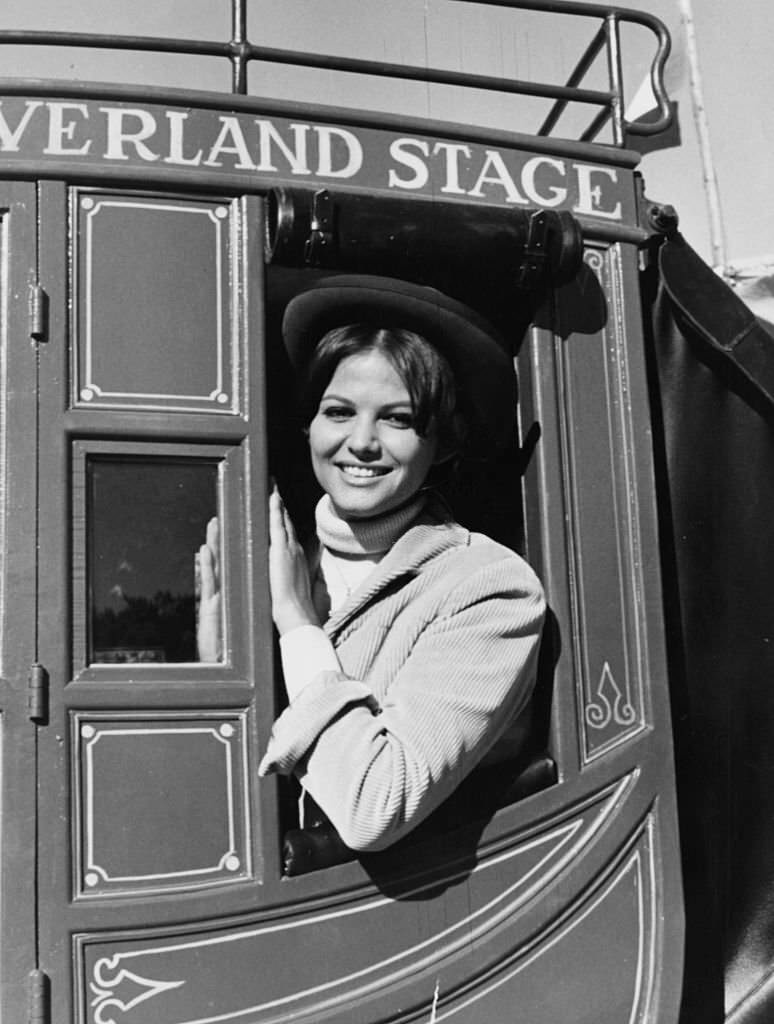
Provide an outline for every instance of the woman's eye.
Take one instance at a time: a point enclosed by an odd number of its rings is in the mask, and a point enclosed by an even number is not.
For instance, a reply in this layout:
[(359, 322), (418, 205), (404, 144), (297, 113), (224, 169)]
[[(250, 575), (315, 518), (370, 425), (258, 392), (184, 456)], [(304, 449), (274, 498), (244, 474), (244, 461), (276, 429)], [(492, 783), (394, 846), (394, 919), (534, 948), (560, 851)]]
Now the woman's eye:
[(323, 416), (328, 419), (338, 422), (344, 421), (352, 415), (352, 411), (348, 408), (343, 406), (335, 406), (331, 405), (323, 408), (321, 411)]
[(385, 415), (384, 418), (386, 422), (401, 429), (408, 429), (414, 427), (414, 418), (412, 413), (408, 412), (394, 412)]

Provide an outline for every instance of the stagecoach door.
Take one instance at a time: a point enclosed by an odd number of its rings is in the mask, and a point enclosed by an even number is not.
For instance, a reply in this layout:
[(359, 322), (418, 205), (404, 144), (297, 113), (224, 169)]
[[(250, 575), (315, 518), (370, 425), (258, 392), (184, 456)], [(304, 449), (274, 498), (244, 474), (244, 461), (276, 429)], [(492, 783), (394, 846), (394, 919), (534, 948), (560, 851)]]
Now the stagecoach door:
[[(33, 1001), (43, 1005), (49, 986), (54, 1020), (129, 1023), (165, 1019), (158, 999), (176, 988), (175, 1019), (192, 1019), (202, 1012), (201, 990), (187, 1002), (188, 979), (157, 976), (114, 952), (119, 935), (233, 914), (254, 907), (262, 876), (262, 850), (277, 839), (264, 833), (254, 795), (256, 724), (272, 721), (271, 645), (255, 641), (271, 635), (261, 567), (265, 561), (262, 365), (262, 243), (260, 202), (255, 198), (77, 187), (47, 181), (38, 187), (23, 187), (24, 221), (18, 232), (12, 208), (10, 326), (27, 314), (28, 289), (33, 309), (33, 338), (9, 343), (9, 458), (4, 683), (4, 793), (29, 810), (12, 842), (6, 839), (4, 928), (13, 931), (19, 962), (27, 945), (24, 976), (34, 964)], [(196, 555), (214, 519), (219, 524), (224, 650), (205, 663), (197, 659), (196, 630), (201, 601)], [(12, 691), (29, 677), (37, 688), (33, 722), (20, 729)], [(39, 921), (34, 951), (30, 923), (36, 858)], [(257, 682), (265, 704), (257, 715), (252, 683)], [(24, 848), (28, 862), (21, 868), (13, 862)]]

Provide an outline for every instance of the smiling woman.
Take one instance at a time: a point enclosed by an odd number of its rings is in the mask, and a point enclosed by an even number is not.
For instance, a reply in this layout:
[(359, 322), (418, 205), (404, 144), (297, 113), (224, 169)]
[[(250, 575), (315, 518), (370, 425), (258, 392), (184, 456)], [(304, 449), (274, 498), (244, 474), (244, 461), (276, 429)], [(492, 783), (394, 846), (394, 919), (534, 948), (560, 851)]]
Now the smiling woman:
[(376, 349), (341, 360), (308, 430), (312, 465), (316, 478), (328, 495), (337, 514), (347, 519), (365, 519), (388, 513), (411, 498), (421, 487), (435, 459), (437, 444), (435, 431), (424, 437), (416, 431), (409, 393), (389, 360)]
[(305, 379), (304, 405), (313, 472), (324, 493), (316, 508), (316, 542), (305, 552), (276, 488), (270, 500), (270, 581), (273, 619), (278, 632), (288, 706), (276, 722), (259, 773), (294, 774), (353, 851), (385, 849), (429, 817), (481, 760), (514, 757), (526, 736), (544, 608), (541, 586), (527, 564), (514, 552), (459, 525), (432, 486), (435, 469), (453, 460), (466, 445), (495, 452), (508, 442), (514, 423), (515, 378), (501, 339), (474, 312), (432, 289), (384, 278), (340, 276), (325, 280), (290, 301), (284, 320), (284, 337), (291, 360)]
[[(370, 518), (391, 510), (409, 500), (422, 486), (433, 464), (442, 457), (440, 408), (453, 385), (447, 363), (418, 335), (408, 332), (343, 327), (326, 335), (315, 354), (313, 377), (331, 376), (319, 400), (311, 391), (316, 412), (309, 426), (309, 442), (313, 472), (339, 514), (350, 519)], [(430, 393), (413, 398), (409, 390), (425, 377), (438, 382)], [(338, 363), (332, 376), (324, 372), (333, 360)], [(433, 367), (435, 373), (421, 373)], [(403, 367), (397, 360), (403, 356)]]

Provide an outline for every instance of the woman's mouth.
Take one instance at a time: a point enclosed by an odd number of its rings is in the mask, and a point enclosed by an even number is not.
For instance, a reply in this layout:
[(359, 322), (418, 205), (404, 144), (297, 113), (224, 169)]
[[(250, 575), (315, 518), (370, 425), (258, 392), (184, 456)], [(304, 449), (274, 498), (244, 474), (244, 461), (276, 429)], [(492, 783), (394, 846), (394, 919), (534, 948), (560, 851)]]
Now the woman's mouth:
[(338, 467), (343, 474), (350, 477), (358, 479), (369, 479), (384, 476), (390, 471), (389, 467), (379, 466), (371, 466), (352, 464), (339, 464)]

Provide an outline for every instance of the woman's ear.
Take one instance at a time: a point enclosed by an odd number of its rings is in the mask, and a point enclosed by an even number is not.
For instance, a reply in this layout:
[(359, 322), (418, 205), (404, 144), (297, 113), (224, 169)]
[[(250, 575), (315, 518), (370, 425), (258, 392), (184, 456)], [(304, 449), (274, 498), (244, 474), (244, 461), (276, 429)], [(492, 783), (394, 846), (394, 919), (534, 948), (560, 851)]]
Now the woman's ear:
[(439, 432), (437, 449), (433, 464), (435, 466), (442, 466), (459, 460), (462, 456), (466, 445), (467, 431), (465, 421), (459, 412), (455, 412), (448, 428)]
[(448, 446), (450, 447), (443, 448), (439, 446), (433, 461), (433, 466), (443, 466), (456, 458), (459, 454), (459, 450), (455, 447)]
[(456, 446), (446, 445), (438, 449), (425, 481), (425, 486), (431, 489), (439, 489), (443, 494), (455, 478), (459, 467), (460, 451)]

